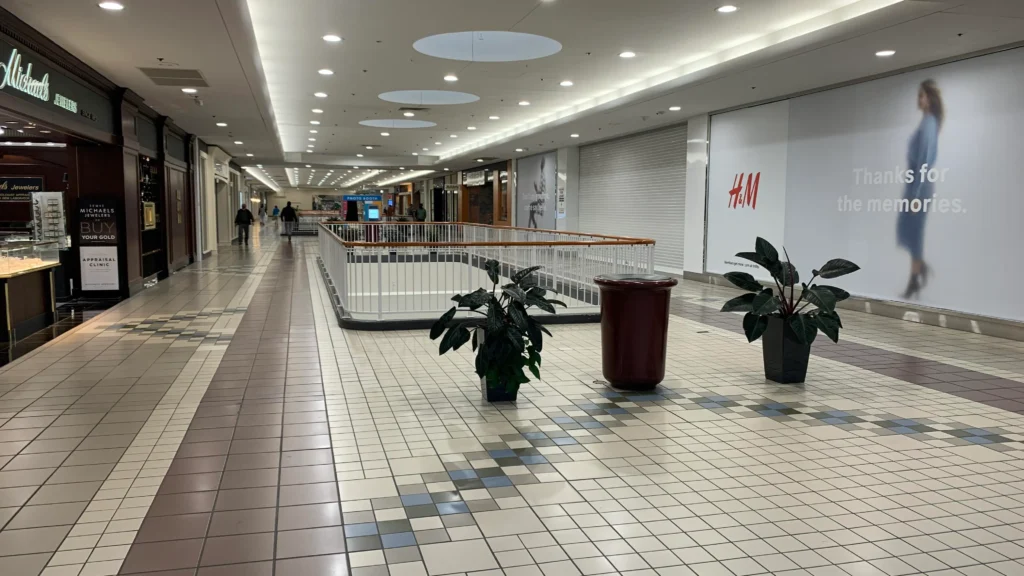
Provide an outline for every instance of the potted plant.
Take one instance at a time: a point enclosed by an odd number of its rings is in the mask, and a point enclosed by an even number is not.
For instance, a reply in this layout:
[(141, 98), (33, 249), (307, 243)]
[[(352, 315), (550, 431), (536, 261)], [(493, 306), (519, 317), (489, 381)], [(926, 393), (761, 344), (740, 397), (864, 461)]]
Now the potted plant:
[[(469, 341), (477, 354), (475, 364), (476, 372), (481, 378), (482, 388), (488, 402), (509, 401), (515, 402), (520, 384), (530, 382), (524, 370), (529, 369), (535, 378), (540, 378), (541, 354), (543, 347), (543, 334), (551, 335), (549, 331), (528, 314), (528, 309), (535, 307), (553, 314), (556, 306), (566, 307), (563, 302), (546, 299), (546, 290), (537, 285), (536, 272), (539, 266), (522, 269), (510, 275), (511, 282), (499, 287), (501, 265), (496, 260), (487, 260), (483, 266), (492, 284), (491, 291), (481, 288), (471, 293), (451, 297), (456, 304), (435, 322), (430, 331), (431, 340), (441, 337), (439, 352), (442, 356), (450, 350), (457, 350)], [(482, 317), (456, 318), (457, 312), (468, 312)]]
[[(779, 383), (802, 383), (805, 379), (811, 346), (819, 330), (832, 340), (838, 342), (841, 320), (835, 309), (837, 303), (848, 298), (851, 294), (837, 287), (814, 283), (818, 279), (832, 279), (857, 271), (860, 266), (843, 259), (832, 259), (814, 271), (809, 283), (801, 283), (798, 272), (789, 261), (788, 252), (785, 260), (780, 260), (778, 251), (767, 241), (760, 237), (756, 240), (754, 252), (740, 252), (736, 256), (752, 262), (767, 270), (774, 280), (774, 288), (764, 286), (747, 272), (728, 272), (724, 277), (734, 285), (750, 292), (725, 302), (722, 312), (744, 311), (743, 327), (749, 343), (763, 337), (763, 358), (766, 378)], [(798, 283), (802, 289), (798, 297), (795, 292)]]

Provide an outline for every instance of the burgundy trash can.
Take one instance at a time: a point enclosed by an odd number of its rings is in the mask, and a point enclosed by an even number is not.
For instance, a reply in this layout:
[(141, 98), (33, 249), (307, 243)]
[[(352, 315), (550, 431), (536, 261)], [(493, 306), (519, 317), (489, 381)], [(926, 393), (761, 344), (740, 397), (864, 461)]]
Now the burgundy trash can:
[(677, 283), (677, 279), (662, 275), (630, 274), (613, 274), (597, 276), (594, 281), (601, 289), (602, 364), (605, 379), (615, 387), (630, 390), (649, 390), (654, 388), (664, 379), (667, 343), (668, 320), (671, 290)]

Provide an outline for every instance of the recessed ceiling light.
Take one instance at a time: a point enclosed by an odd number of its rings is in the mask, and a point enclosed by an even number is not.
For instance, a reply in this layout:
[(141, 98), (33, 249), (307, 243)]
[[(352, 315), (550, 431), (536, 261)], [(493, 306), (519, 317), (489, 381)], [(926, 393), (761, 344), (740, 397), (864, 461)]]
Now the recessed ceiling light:
[(252, 157), (255, 155), (251, 153), (247, 153), (246, 156), (248, 157)]
[(412, 155), (414, 156), (418, 156), (419, 154), (415, 152), (413, 152)]
[(183, 88), (180, 90), (184, 93), (189, 94), (193, 94), (197, 93), (197, 89), (193, 88)]
[(458, 81), (458, 77), (453, 74), (449, 74), (444, 77), (445, 82), (456, 82)]
[(579, 138), (580, 136), (579, 134), (575, 133), (574, 133), (569, 136), (572, 138)]
[(323, 36), (323, 40), (327, 42), (334, 43), (340, 42), (343, 40), (340, 36), (332, 34), (328, 34), (328, 35)]
[(518, 104), (521, 106), (529, 106), (531, 102), (523, 100), (525, 101), (520, 101)]
[(515, 152), (523, 152), (523, 149), (521, 148), (517, 148), (516, 147)]
[(381, 136), (386, 137), (390, 136), (390, 133), (386, 132), (380, 132)]
[(442, 145), (443, 145), (443, 143), (439, 141), (435, 142), (434, 144), (439, 146)]
[(326, 69), (321, 69), (317, 72), (321, 75), (329, 76), (334, 74), (333, 70), (328, 69), (324, 68)]
[(446, 171), (449, 171), (449, 168), (445, 168), (442, 170)]
[(429, 148), (424, 147), (423, 149), (422, 147), (422, 151), (429, 151)]
[(227, 123), (222, 122), (218, 122), (217, 124), (216, 122), (216, 126), (221, 127), (227, 127)]
[(304, 166), (307, 168), (311, 168), (311, 165), (307, 164)]
[(323, 110), (318, 108), (315, 108), (311, 110), (311, 111), (316, 114), (322, 114), (323, 112)]
[(356, 169), (359, 169), (359, 166), (355, 166), (352, 168)]
[(314, 96), (318, 98), (327, 98), (328, 96), (328, 94), (324, 92), (318, 92), (314, 93)]
[(890, 57), (894, 55), (896, 51), (892, 50), (883, 50), (876, 52), (875, 56), (880, 57)]
[(733, 5), (724, 5), (717, 8), (716, 11), (720, 13), (732, 13), (737, 11), (739, 9)]
[(365, 149), (370, 150), (374, 149), (373, 148), (373, 146), (369, 145), (365, 146)]
[(468, 125), (467, 130), (473, 131), (476, 130), (476, 127), (474, 126), (469, 126)]
[(309, 133), (314, 134), (318, 134), (318, 130), (314, 129), (311, 129), (309, 132)]
[(560, 84), (560, 86), (565, 87), (570, 87), (574, 85), (573, 81), (569, 80), (563, 80)]
[(311, 138), (313, 137), (307, 139), (310, 140), (308, 141), (315, 142), (316, 140), (316, 138)]
[(313, 120), (309, 122), (311, 123), (309, 124), (314, 125), (320, 125), (320, 122), (315, 120)]
[(680, 111), (682, 107), (678, 106), (671, 106), (669, 109), (669, 111)]
[(450, 137), (454, 139), (454, 138), (458, 138), (458, 135), (454, 134), (451, 134)]
[(498, 116), (491, 116), (490, 115), (489, 120), (498, 120), (501, 118)]
[(636, 56), (635, 52), (629, 51), (625, 51), (618, 54), (622, 58), (632, 58)]
[(405, 170), (405, 168), (403, 167), (398, 168), (401, 170)]
[(105, 10), (112, 11), (120, 11), (124, 9), (124, 5), (119, 2), (113, 1), (103, 1), (98, 4), (99, 7)]
[(485, 162), (484, 161), (483, 159), (476, 159), (476, 162), (481, 163)]
[(356, 156), (361, 158), (365, 156), (361, 153), (357, 153), (357, 155)]
[(234, 144), (237, 145), (243, 145), (243, 141), (234, 141)]
[(402, 114), (406, 117), (413, 117), (416, 115), (412, 112), (407, 111)]

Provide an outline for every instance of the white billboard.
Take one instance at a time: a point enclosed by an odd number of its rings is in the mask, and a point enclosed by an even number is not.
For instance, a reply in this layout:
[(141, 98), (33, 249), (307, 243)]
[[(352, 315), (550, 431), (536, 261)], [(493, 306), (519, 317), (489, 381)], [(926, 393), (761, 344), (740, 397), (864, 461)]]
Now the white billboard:
[[(707, 270), (719, 273), (737, 269), (730, 258), (738, 250), (750, 250), (758, 234), (785, 247), (803, 274), (837, 256), (857, 262), (863, 270), (842, 280), (842, 286), (854, 294), (888, 300), (917, 302), (928, 306), (1024, 321), (1024, 307), (1011, 291), (1024, 277), (1019, 265), (1019, 248), (1024, 242), (1024, 230), (1019, 223), (1024, 211), (1024, 194), (1019, 189), (1024, 170), (1019, 143), (1024, 124), (1024, 50), (1017, 49), (712, 117), (709, 182)], [(756, 206), (733, 205), (737, 174), (761, 171)], [(744, 180), (741, 201), (749, 198)]]

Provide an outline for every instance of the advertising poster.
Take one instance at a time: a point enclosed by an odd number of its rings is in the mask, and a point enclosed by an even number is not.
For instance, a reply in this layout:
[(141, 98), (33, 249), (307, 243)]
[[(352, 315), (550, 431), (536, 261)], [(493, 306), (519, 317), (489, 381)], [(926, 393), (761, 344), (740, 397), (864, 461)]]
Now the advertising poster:
[(82, 199), (79, 204), (79, 230), (80, 262), (82, 290), (91, 291), (110, 291), (119, 290), (118, 239), (119, 238), (116, 205), (111, 201)]
[[(1024, 309), (1011, 288), (1024, 280), (1019, 254), (1024, 235), (1019, 219), (1024, 212), (1024, 196), (1018, 188), (1024, 174), (1019, 142), (1024, 126), (1024, 50), (1017, 49), (792, 99), (786, 108), (774, 104), (713, 116), (711, 127), (711, 152), (709, 178), (708, 271), (723, 272), (738, 268), (727, 261), (732, 252), (751, 249), (756, 235), (780, 240), (804, 275), (830, 258), (841, 257), (857, 262), (863, 270), (843, 279), (842, 286), (857, 295), (1024, 321)], [(761, 170), (756, 206), (733, 205), (736, 175)], [(748, 153), (754, 142), (786, 150), (754, 167)], [(777, 195), (785, 203), (781, 213), (772, 207)], [(747, 200), (745, 179), (742, 200)]]
[(554, 230), (556, 217), (557, 159), (556, 151), (519, 159), (517, 163), (516, 188), (517, 221), (516, 225), (521, 228), (528, 228)]

